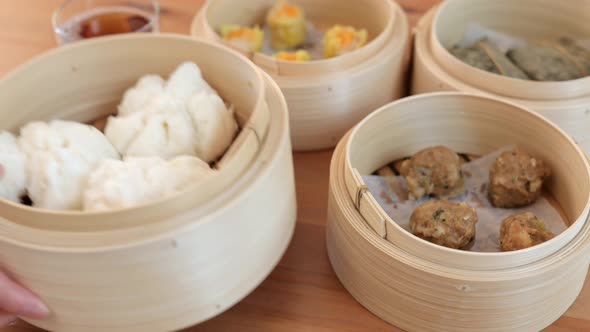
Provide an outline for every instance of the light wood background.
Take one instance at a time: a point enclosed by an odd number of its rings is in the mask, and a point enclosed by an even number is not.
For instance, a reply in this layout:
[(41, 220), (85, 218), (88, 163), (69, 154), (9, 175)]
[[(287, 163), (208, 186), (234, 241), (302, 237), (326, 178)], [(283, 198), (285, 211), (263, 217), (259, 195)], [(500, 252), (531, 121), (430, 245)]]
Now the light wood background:
[[(277, 267), (262, 285), (237, 305), (225, 313), (203, 324), (190, 328), (185, 332), (234, 331), (247, 332), (252, 331), (323, 332), (400, 331), (384, 322), (366, 310), (349, 295), (332, 272), (325, 248), (325, 231), (329, 166), (332, 150), (312, 153), (296, 153), (294, 157), (298, 205), (298, 222), (293, 240), (287, 252)], [(0, 0), (0, 75), (4, 75), (16, 66), (48, 49), (56, 46), (50, 22), (51, 11), (59, 4), (60, 0)], [(162, 8), (161, 30), (167, 32), (188, 33), (191, 20), (202, 4), (203, 0), (160, 0)], [(588, 278), (582, 294), (565, 315), (545, 331), (551, 332), (580, 331), (590, 331), (590, 282)], [(398, 0), (408, 13), (413, 24), (429, 8), (441, 0)], [(16, 325), (2, 330), (12, 332), (40, 331), (21, 322)]]

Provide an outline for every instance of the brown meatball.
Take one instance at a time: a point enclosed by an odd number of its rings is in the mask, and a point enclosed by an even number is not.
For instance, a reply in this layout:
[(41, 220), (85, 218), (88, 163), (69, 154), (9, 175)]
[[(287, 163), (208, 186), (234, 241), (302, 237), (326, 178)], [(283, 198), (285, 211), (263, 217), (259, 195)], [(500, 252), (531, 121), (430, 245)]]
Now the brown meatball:
[(413, 212), (410, 219), (410, 228), (413, 234), (430, 242), (443, 246), (456, 249), (462, 248), (468, 245), (474, 237), (476, 230), (475, 226), (478, 221), (478, 217), (474, 208), (464, 203), (456, 203), (443, 200), (439, 201), (430, 201), (416, 208)]
[(509, 152), (504, 152), (497, 158), (490, 170), (489, 181), (489, 197), (491, 202), (495, 207), (506, 208), (513, 208), (526, 206), (535, 202), (542, 192), (542, 186), (543, 182), (551, 173), (550, 169), (540, 160), (533, 157), (521, 150), (517, 150)]
[(400, 169), (400, 173), (405, 179), (408, 185), (411, 196), (416, 199), (429, 195), (444, 199), (454, 197), (460, 195), (464, 190), (464, 182), (461, 170), (461, 159), (454, 151), (442, 146), (437, 146), (420, 151), (410, 159), (403, 162)]
[(551, 239), (555, 236), (551, 231), (547, 230), (543, 221), (539, 219), (531, 212), (513, 215), (503, 220), (500, 230), (500, 246), (502, 251), (511, 251), (523, 249), (537, 245)]

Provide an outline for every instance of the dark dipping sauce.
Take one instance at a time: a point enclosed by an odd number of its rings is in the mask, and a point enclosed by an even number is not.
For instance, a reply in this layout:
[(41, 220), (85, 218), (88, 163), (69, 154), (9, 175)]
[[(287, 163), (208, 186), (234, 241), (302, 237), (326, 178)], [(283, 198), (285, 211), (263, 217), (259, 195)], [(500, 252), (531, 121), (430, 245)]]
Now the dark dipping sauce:
[[(146, 17), (136, 14), (120, 12), (113, 12), (111, 13), (105, 13), (97, 14), (81, 21), (80, 22), (80, 37), (85, 38), (90, 38), (114, 34), (136, 32), (143, 29), (150, 22)], [(145, 32), (151, 32), (152, 28), (150, 27), (149, 29), (145, 29)]]

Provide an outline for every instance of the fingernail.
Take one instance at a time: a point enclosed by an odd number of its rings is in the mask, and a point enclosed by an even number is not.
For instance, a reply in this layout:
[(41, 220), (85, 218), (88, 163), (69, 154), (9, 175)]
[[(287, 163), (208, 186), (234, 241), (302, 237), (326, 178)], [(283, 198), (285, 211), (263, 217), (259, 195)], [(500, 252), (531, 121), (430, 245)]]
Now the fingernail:
[(36, 301), (24, 307), (24, 315), (28, 317), (35, 318), (43, 318), (49, 315), (50, 311), (48, 307), (40, 301)]
[(18, 319), (16, 316), (6, 315), (3, 314), (0, 318), (0, 330), (2, 327), (13, 326), (17, 324)]

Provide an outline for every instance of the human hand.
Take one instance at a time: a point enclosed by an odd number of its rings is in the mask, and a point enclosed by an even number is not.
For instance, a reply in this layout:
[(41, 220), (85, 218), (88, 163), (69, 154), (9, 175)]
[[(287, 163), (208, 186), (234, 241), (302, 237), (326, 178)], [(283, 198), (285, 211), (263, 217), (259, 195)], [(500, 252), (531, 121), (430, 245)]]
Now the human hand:
[(49, 314), (49, 309), (32, 293), (13, 281), (0, 270), (0, 328), (11, 324), (16, 321), (17, 316), (21, 316), (36, 319), (41, 319), (45, 317)]

